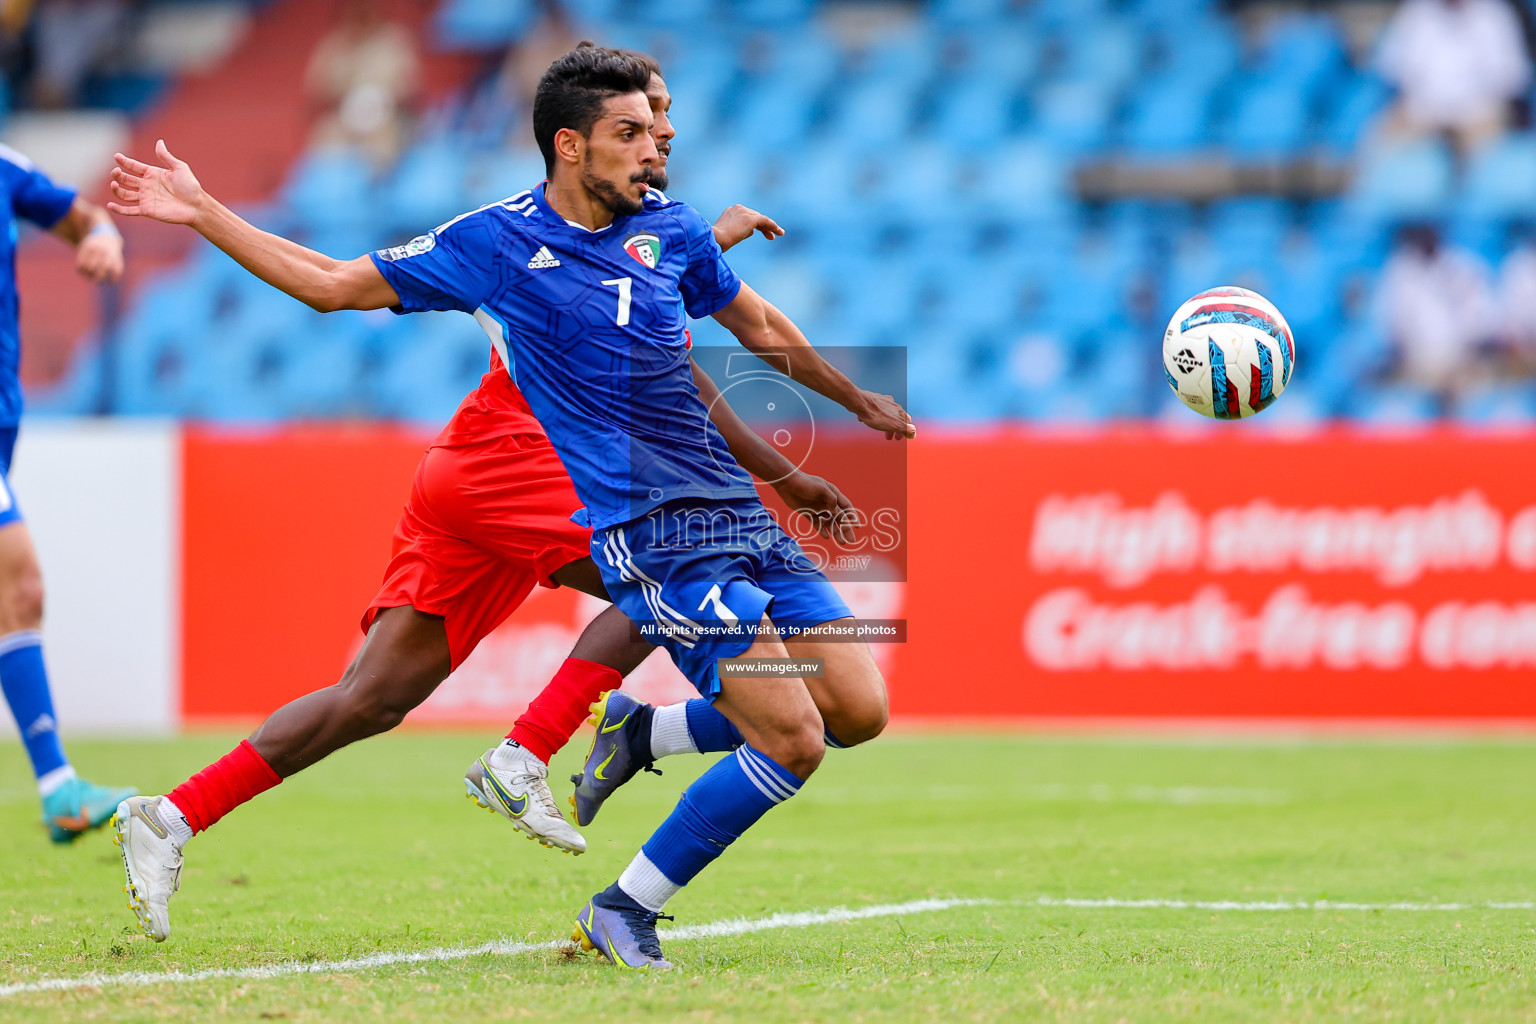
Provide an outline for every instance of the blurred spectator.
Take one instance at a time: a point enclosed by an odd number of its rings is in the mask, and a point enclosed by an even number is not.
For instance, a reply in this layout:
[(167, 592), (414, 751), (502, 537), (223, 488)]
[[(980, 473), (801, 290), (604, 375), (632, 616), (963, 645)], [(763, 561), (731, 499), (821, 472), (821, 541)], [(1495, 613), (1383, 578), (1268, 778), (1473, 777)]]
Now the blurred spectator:
[(482, 84), (476, 87), (463, 112), (462, 127), (479, 141), (496, 146), (526, 141), (527, 123), (538, 81), (549, 64), (576, 45), (582, 39), (569, 14), (557, 0), (535, 0), (539, 15), (536, 23), (506, 50)]
[(1454, 392), (1476, 375), (1477, 361), (1483, 347), (1496, 333), (1494, 298), (1486, 266), (1471, 252), (1444, 244), (1438, 229), (1429, 225), (1412, 225), (1402, 230), (1398, 245), (1383, 269), (1377, 297), (1377, 314), (1380, 326), (1396, 354), (1398, 375), (1408, 382), (1444, 395)]
[(1519, 18), (1505, 0), (1406, 0), (1390, 20), (1382, 39), (1377, 65), (1383, 76), (1398, 90), (1399, 98), (1390, 120), (1388, 132), (1414, 134), (1449, 132), (1463, 153), (1500, 134), (1508, 124), (1513, 104), (1521, 97), (1531, 81), (1531, 63)]
[(1527, 233), (1522, 244), (1505, 258), (1500, 277), (1498, 298), (1501, 316), (1501, 335), (1518, 372), (1525, 376), (1536, 376), (1536, 236)]
[(315, 131), (316, 145), (354, 147), (381, 166), (394, 161), (405, 141), (409, 105), (416, 95), (419, 82), (419, 62), (415, 41), (403, 24), (386, 19), (380, 5), (370, 0), (347, 0), (340, 23), (316, 46), (306, 73), (306, 90), (321, 112)]
[(31, 77), (25, 91), (27, 100), (37, 107), (53, 109), (75, 105), (82, 85), (101, 59), (110, 55), (128, 21), (128, 2), (122, 0), (9, 0), (0, 9), (0, 22), (9, 40), (32, 44), (26, 57)]

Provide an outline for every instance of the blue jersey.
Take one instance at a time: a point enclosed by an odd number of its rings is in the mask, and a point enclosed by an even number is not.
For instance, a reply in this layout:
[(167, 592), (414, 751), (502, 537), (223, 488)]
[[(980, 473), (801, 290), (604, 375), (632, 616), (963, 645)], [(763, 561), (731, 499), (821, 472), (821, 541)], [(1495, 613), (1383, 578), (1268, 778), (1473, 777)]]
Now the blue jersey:
[(373, 261), (401, 299), (396, 311), (460, 310), (476, 316), (559, 453), (596, 529), (637, 519), (659, 505), (683, 497), (715, 502), (756, 495), (751, 478), (737, 465), (701, 401), (693, 379), (685, 334), (686, 316), (707, 317), (734, 300), (741, 283), (724, 261), (709, 224), (692, 208), (652, 191), (640, 211), (596, 232), (568, 223), (548, 206), (541, 187), (462, 216), (403, 246), (372, 253)]
[(44, 229), (52, 228), (68, 211), (75, 197), (75, 190), (55, 184), (24, 156), (4, 145), (0, 145), (0, 226), (0, 304), (0, 428), (17, 426), (22, 412), (22, 399), (19, 377), (20, 350), (15, 258), (18, 235), (18, 218), (27, 220)]

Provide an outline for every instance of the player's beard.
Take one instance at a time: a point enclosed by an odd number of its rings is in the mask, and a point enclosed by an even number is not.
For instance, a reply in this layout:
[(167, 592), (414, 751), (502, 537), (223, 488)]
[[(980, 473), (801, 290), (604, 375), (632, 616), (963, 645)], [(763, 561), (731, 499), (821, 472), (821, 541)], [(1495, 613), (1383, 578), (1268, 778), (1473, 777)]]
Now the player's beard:
[[(653, 165), (649, 181), (651, 188), (664, 192), (669, 188), (669, 178), (664, 168), (659, 165)], [(669, 158), (670, 152), (670, 143), (664, 143), (658, 146), (658, 153), (663, 158)]]
[[(643, 208), (643, 198), (635, 199), (622, 192), (613, 182), (596, 176), (591, 169), (591, 155), (589, 151), (583, 167), (582, 178), (584, 187), (595, 196), (616, 216), (629, 216), (639, 213)], [(645, 181), (649, 184), (653, 179), (651, 173), (648, 169), (631, 178), (631, 182)]]

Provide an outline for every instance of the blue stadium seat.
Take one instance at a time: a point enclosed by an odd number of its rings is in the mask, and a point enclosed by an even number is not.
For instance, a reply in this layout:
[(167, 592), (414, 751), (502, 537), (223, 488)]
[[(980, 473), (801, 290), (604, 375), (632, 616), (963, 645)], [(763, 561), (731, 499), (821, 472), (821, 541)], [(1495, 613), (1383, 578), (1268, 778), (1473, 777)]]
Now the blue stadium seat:
[[(1128, 19), (1104, 16), (1083, 25), (1066, 36), (1067, 50), (1063, 71), (1066, 78), (1096, 80), (1109, 90), (1121, 90), (1135, 78), (1144, 63), (1146, 46), (1145, 38)], [(1073, 0), (1072, 7), (1080, 6), (1078, 0)]]
[(1384, 147), (1366, 154), (1352, 186), (1349, 198), (1349, 212), (1366, 219), (1380, 222), (1438, 216), (1450, 195), (1453, 173), (1451, 157), (1444, 144), (1426, 140)]
[(471, 163), (459, 212), (510, 197), (537, 185), (545, 176), (543, 158), (535, 147), (527, 146), (501, 150), (480, 156)]
[(873, 201), (894, 209), (902, 209), (919, 197), (923, 202), (949, 206), (958, 186), (957, 178), (962, 167), (970, 171), (974, 166), (950, 144), (931, 140), (920, 140), (900, 147), (898, 159), (877, 160), (878, 180), (874, 182), (870, 197)]
[(1271, 261), (1290, 230), (1292, 220), (1291, 211), (1283, 200), (1267, 197), (1247, 197), (1221, 201), (1212, 205), (1208, 213), (1210, 231), (1217, 245), (1231, 252), (1238, 261), (1265, 264)]
[(1297, 232), (1286, 239), (1277, 252), (1277, 266), (1271, 280), (1271, 291), (1266, 294), (1286, 316), (1298, 338), (1325, 337), (1335, 332), (1340, 315), (1340, 266), (1326, 255), (1310, 234)]
[(419, 232), (443, 222), (471, 207), (465, 193), (465, 170), (468, 162), (467, 154), (444, 138), (418, 144), (406, 153), (380, 190), (381, 208), (390, 226)]
[[(635, 25), (677, 27), (710, 23), (714, 15), (714, 0), (631, 0), (627, 13)], [(628, 42), (616, 41), (608, 45), (633, 45)]]
[(1163, 74), (1152, 81), (1143, 83), (1132, 91), (1123, 140), (1129, 149), (1143, 153), (1160, 154), (1191, 150), (1206, 142), (1211, 101), (1209, 84), (1177, 74)]
[(731, 17), (755, 26), (786, 28), (804, 23), (814, 9), (814, 0), (731, 0)]
[(1191, 18), (1171, 15), (1156, 20), (1150, 35), (1154, 48), (1162, 53), (1161, 70), (1210, 87), (1230, 76), (1238, 66), (1243, 53), (1242, 41), (1229, 20), (1206, 16)]
[(501, 49), (513, 42), (532, 25), (536, 9), (531, 0), (448, 0), (438, 8), (433, 20), (433, 26), (439, 44), (447, 48), (485, 51)]
[(284, 191), (284, 198), (295, 214), (307, 223), (323, 225), (365, 222), (376, 212), (377, 206), (371, 201), (372, 187), (372, 170), (362, 158), (352, 153), (332, 150), (312, 153), (305, 158), (292, 174)]
[(1022, 141), (999, 148), (977, 158), (975, 186), (970, 196), (989, 204), (998, 204), (1013, 216), (1026, 217), (1031, 216), (1058, 217), (1066, 215), (1068, 203), (1067, 170), (1058, 153), (1050, 147), (1034, 141)]
[(1509, 136), (1490, 145), (1473, 155), (1467, 170), (1459, 210), (1465, 216), (1480, 218), (1536, 218), (1536, 133), (1527, 133)]
[(762, 152), (783, 150), (801, 145), (809, 134), (817, 111), (815, 106), (820, 88), (816, 83), (805, 80), (772, 78), (757, 81), (748, 86), (732, 111), (725, 134), (728, 139)]
[(1111, 0), (1035, 0), (1028, 11), (1033, 20), (1040, 24), (1069, 27), (1076, 32), (1082, 31), (1086, 25), (1098, 25), (1109, 19)]
[(1209, 288), (1231, 283), (1230, 277), (1234, 269), (1232, 256), (1206, 232), (1191, 231), (1181, 238), (1174, 250), (1166, 270), (1163, 304), (1170, 314), (1191, 297)]
[(1051, 82), (1037, 91), (1034, 106), (1035, 114), (1033, 126), (1049, 142), (1065, 154), (1076, 155), (1102, 147), (1107, 138), (1115, 105), (1115, 93), (1101, 81), (1090, 79), (1073, 79)]
[(1229, 99), (1223, 104), (1230, 103), (1223, 138), (1238, 161), (1260, 160), (1295, 155), (1307, 142), (1310, 119), (1309, 108), (1304, 82), (1282, 72), (1242, 83), (1237, 89), (1235, 100)]
[(1367, 127), (1375, 122), (1387, 105), (1392, 91), (1375, 75), (1357, 74), (1331, 92), (1327, 113), (1320, 126), (1325, 140), (1333, 149), (1342, 154), (1353, 153), (1365, 134)]
[(988, 74), (973, 74), (958, 80), (943, 83), (934, 99), (929, 134), (944, 141), (948, 146), (968, 149), (996, 145), (1013, 127), (1014, 108), (1018, 98), (1018, 90), (1007, 77)]
[(1536, 387), (1529, 383), (1489, 385), (1460, 396), (1453, 404), (1450, 411), (1452, 418), (1465, 424), (1483, 427), (1508, 428), (1528, 428), (1536, 426)]
[(949, 36), (947, 42), (958, 48), (964, 56), (959, 68), (969, 77), (985, 77), (1014, 87), (1029, 81), (1039, 72), (1045, 34), (1015, 21), (995, 21), (980, 27), (964, 28)]
[(866, 79), (850, 89), (838, 90), (827, 134), (840, 142), (854, 146), (886, 145), (907, 139), (912, 133), (916, 95), (922, 81), (914, 78), (899, 78), (883, 75)]
[(412, 332), (401, 336), (400, 343), (388, 349), (386, 361), (373, 382), (373, 405), (395, 418), (439, 426), (451, 416), (455, 408), (488, 367), (489, 341), (473, 319), (455, 312), (413, 315)]
[(1011, 6), (1010, 0), (933, 0), (930, 10), (936, 20), (944, 24), (985, 25), (997, 22)]
[(1347, 418), (1382, 427), (1412, 427), (1429, 423), (1436, 417), (1438, 410), (1434, 396), (1423, 390), (1405, 385), (1393, 385), (1379, 388), (1366, 388), (1342, 399), (1338, 408), (1339, 413)]
[(1262, 48), (1261, 63), (1266, 75), (1285, 78), (1297, 84), (1304, 94), (1310, 95), (1322, 84), (1345, 70), (1345, 55), (1340, 26), (1334, 18), (1324, 14), (1292, 14), (1275, 19), (1269, 26)]

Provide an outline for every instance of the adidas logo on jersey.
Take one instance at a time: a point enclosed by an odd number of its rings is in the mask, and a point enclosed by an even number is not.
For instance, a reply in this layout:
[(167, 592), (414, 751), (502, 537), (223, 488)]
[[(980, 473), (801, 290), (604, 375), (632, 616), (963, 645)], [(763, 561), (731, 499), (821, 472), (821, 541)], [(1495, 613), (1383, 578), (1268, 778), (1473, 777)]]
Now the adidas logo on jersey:
[(541, 246), (526, 265), (530, 269), (546, 269), (561, 266), (560, 260), (554, 256), (546, 246)]

